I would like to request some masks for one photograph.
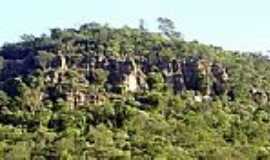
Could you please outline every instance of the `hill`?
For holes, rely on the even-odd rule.
[[[175,31],[173,22],[166,18],[158,18],[160,32],[151,32],[146,29],[142,22],[139,28],[114,28],[96,23],[83,24],[79,29],[52,29],[51,34],[38,37],[27,35],[22,36],[22,41],[17,43],[10,43],[3,45],[0,52],[0,154],[3,159],[186,159],[269,159],[270,149],[269,118],[270,90],[270,64],[267,57],[253,53],[242,53],[224,50],[220,47],[202,44],[197,41],[188,42],[183,39],[180,32]]]

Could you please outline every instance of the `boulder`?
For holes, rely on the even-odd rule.
[[[262,90],[254,88],[252,88],[251,91],[250,90],[252,100],[257,103],[263,105],[267,103],[268,102],[268,98],[266,92]]]
[[[210,81],[209,72],[209,63],[207,60],[195,58],[193,57],[184,60],[181,66],[184,80],[185,86],[188,90],[200,91],[204,95],[208,95],[210,92],[210,87],[209,89],[210,84],[209,79]]]
[[[218,96],[226,94],[226,93],[228,90],[228,83],[229,77],[226,71],[225,67],[222,66],[222,65],[215,62],[211,67],[211,71],[213,79],[212,92],[213,94]]]

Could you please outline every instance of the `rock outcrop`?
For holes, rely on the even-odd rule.
[[[175,94],[182,94],[184,91],[189,90],[194,91],[203,97],[227,95],[234,92],[228,88],[230,88],[228,81],[229,79],[226,69],[223,65],[217,62],[213,63],[206,59],[198,57],[187,57],[182,59],[178,59],[166,60],[161,57],[156,57],[155,59],[147,57],[134,57],[128,56],[121,58],[111,57],[107,57],[103,55],[98,55],[92,56],[89,54],[85,54],[81,57],[73,61],[71,57],[59,52],[53,56],[52,60],[45,65],[49,67],[46,72],[45,82],[54,85],[58,85],[67,79],[68,79],[65,74],[71,68],[75,70],[80,70],[80,73],[84,73],[84,80],[80,82],[88,81],[90,85],[95,84],[99,79],[96,70],[103,70],[107,72],[105,84],[107,86],[107,90],[116,93],[131,92],[146,91],[149,87],[145,80],[150,73],[157,72],[161,73],[168,87],[172,89]],[[39,67],[38,63],[35,60],[35,55],[28,54],[28,56],[23,59],[13,60],[4,60],[4,66],[1,73],[4,77],[12,78],[24,74],[30,73]],[[88,96],[83,96],[79,94],[81,96],[75,96],[78,94],[71,93],[68,97],[81,97],[73,101],[77,105],[81,104],[86,100],[81,100]]]

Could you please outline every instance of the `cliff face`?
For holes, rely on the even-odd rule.
[[[61,50],[50,53],[46,51],[37,51],[37,54],[29,54],[23,58],[22,57],[9,59],[3,59],[3,66],[1,72],[1,76],[2,84],[8,80],[20,77],[26,77],[34,73],[39,70],[42,72],[44,87],[41,91],[44,96],[41,100],[55,100],[59,98],[63,98],[73,104],[78,105],[85,105],[89,103],[90,92],[79,91],[88,86],[95,85],[105,87],[108,93],[122,94],[125,92],[144,92],[153,90],[154,83],[159,83],[173,92],[180,95],[186,91],[193,91],[195,99],[208,100],[218,97],[225,96],[229,100],[235,100],[235,91],[234,87],[230,82],[230,78],[227,72],[229,70],[220,62],[211,60],[207,58],[203,58],[195,55],[179,58],[174,58],[168,59],[157,54],[151,54],[147,56],[130,55],[121,57],[113,56],[107,56],[103,54],[97,55],[92,55],[90,51],[75,55],[63,54]],[[256,103],[258,99],[262,99],[258,92],[252,91],[250,95],[258,98],[253,98]],[[76,81],[76,85],[86,86],[79,89],[75,89],[70,82],[71,78]],[[155,76],[159,73],[161,76],[159,80],[153,81],[149,80],[150,74]],[[75,72],[75,77],[69,76],[70,72]],[[261,101],[268,101],[268,98],[265,98]],[[78,104],[76,99],[82,99]],[[65,86],[70,86],[67,91]],[[261,94],[265,95],[267,93],[263,92]],[[9,86],[12,88],[17,86]],[[81,95],[76,97],[76,95]]]
[[[157,57],[159,61],[153,63],[148,60],[141,60],[135,57],[136,63],[132,64],[129,60],[131,58],[125,59],[119,59],[113,58],[109,60],[106,59],[100,64],[93,63],[94,68],[98,69],[100,65],[104,70],[108,69],[110,76],[108,83],[113,85],[122,84],[127,81],[127,86],[133,86],[131,90],[134,90],[139,87],[139,88],[143,87],[138,84],[138,79],[143,78],[146,80],[148,75],[152,73],[158,73],[162,74],[163,81],[164,85],[171,86],[175,93],[187,90],[199,91],[203,95],[217,95],[226,94],[227,86],[229,78],[225,68],[221,64],[213,63],[205,59],[201,59],[194,57],[185,58],[181,59],[174,59],[170,61],[166,61]],[[129,85],[129,78],[131,78]],[[138,86],[134,87],[136,83]]]
[[[100,75],[97,75],[96,71],[101,70],[109,74],[102,78],[106,79],[102,85],[108,86],[107,91],[109,92],[121,94],[124,92],[144,92],[151,89],[152,83],[160,83],[172,90],[174,94],[180,94],[187,90],[195,92],[197,96],[211,97],[216,96],[228,95],[228,91],[230,87],[228,83],[229,78],[225,68],[219,63],[214,63],[206,59],[195,57],[190,57],[179,59],[166,60],[160,57],[153,57],[157,60],[151,62],[147,57],[131,56],[123,58],[107,57],[103,55],[90,57],[82,55],[81,60],[78,62],[71,61],[69,56],[57,53],[51,60],[46,62],[47,64],[42,69],[45,74],[44,81],[47,85],[51,85],[62,88],[69,79],[77,79],[81,77],[81,81],[77,82],[77,85],[94,85],[98,83]],[[39,69],[41,69],[37,57],[32,54],[21,60],[4,60],[4,66],[2,72],[2,80],[5,81],[5,80],[27,75],[32,73]],[[84,105],[88,102],[86,98],[88,93],[82,93],[75,89],[70,88],[67,94],[63,93],[65,99],[70,101],[75,104],[77,94],[81,102],[76,104]],[[151,82],[148,78],[150,74],[162,74],[160,82]],[[67,73],[72,71],[78,72],[77,77],[68,77]],[[55,91],[49,95],[53,99],[57,99],[57,96],[62,97],[59,95],[55,95]],[[45,88],[44,93],[51,93]],[[86,59],[90,59],[87,61],[83,61]]]

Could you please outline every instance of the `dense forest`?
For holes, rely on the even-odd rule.
[[[158,18],[158,25],[159,31],[155,32],[147,30],[142,19],[138,28],[127,27],[117,28],[93,22],[74,28],[63,29],[57,28],[52,29],[49,35],[44,34],[38,37],[31,35],[23,35],[20,42],[4,44],[0,50],[0,155],[1,159],[13,160],[17,159],[50,160],[83,160],[92,159],[101,160],[105,159],[116,160],[150,160],[155,159],[166,160],[187,160],[191,159],[208,160],[225,160],[270,159],[270,65],[269,58],[256,53],[243,53],[235,51],[228,51],[216,46],[204,44],[197,41],[185,41],[181,32],[176,31],[172,20],[165,18]]]

